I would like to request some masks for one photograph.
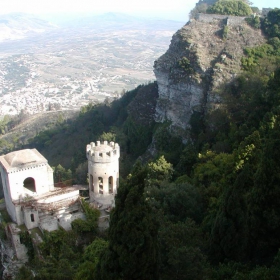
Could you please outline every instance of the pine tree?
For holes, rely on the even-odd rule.
[[[147,175],[146,168],[138,167],[130,178],[127,183],[120,187],[116,200],[116,206],[111,215],[109,233],[109,248],[103,255],[97,267],[96,273],[99,279],[121,279],[126,280],[137,279],[154,280],[158,279],[158,244],[157,240],[158,226],[156,222],[153,218],[153,214],[150,207],[145,199],[144,195],[145,179]]]

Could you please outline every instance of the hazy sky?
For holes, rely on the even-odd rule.
[[[1,8],[0,13],[20,12],[24,12],[37,14],[59,12],[67,13],[80,12],[93,12],[97,13],[110,12],[118,12],[141,15],[154,16],[162,17],[175,20],[187,21],[189,12],[195,5],[198,0],[122,0],[0,0]],[[279,0],[253,0],[253,6],[262,7],[280,7]]]

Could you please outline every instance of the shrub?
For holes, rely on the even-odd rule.
[[[181,57],[183,58],[179,60],[178,63],[178,64],[180,67],[181,68],[187,73],[190,74],[194,72],[192,67],[191,66],[189,59],[185,57]]]
[[[229,29],[227,25],[224,25],[222,33],[222,39],[225,40],[227,39],[228,35],[228,33]]]
[[[261,25],[261,22],[259,17],[257,16],[252,17],[254,16],[250,17],[245,19],[248,24],[252,27],[256,29],[260,29]]]
[[[230,15],[237,16],[247,16],[253,13],[252,12],[252,11],[249,5],[248,5],[242,1],[234,1],[232,0],[228,1],[224,0],[220,0],[213,5],[211,6],[207,9],[207,13],[214,14]]]

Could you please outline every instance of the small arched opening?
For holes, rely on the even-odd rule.
[[[108,179],[109,190],[109,194],[112,194],[113,192],[113,176],[110,176]]]
[[[32,192],[36,192],[35,181],[33,178],[29,177],[25,179],[23,183],[25,188]]]
[[[30,215],[31,222],[34,222],[35,220],[34,214],[33,213],[31,214]]]
[[[99,187],[99,193],[102,194],[103,194],[103,178],[102,177],[98,177]]]
[[[90,173],[90,189],[93,193],[94,191],[94,185],[93,181],[93,177]]]

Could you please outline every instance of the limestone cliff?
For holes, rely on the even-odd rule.
[[[191,20],[182,28],[174,34],[171,43],[167,52],[156,61],[154,65],[154,72],[157,80],[159,92],[159,97],[157,101],[155,118],[157,122],[171,121],[173,128],[188,129],[190,118],[193,112],[205,113],[207,109],[218,106],[222,99],[222,95],[217,95],[217,90],[219,86],[232,80],[237,74],[241,73],[241,60],[244,48],[259,45],[266,41],[260,30],[253,29],[246,23],[245,18],[241,17],[203,14],[198,14],[195,18]]]

